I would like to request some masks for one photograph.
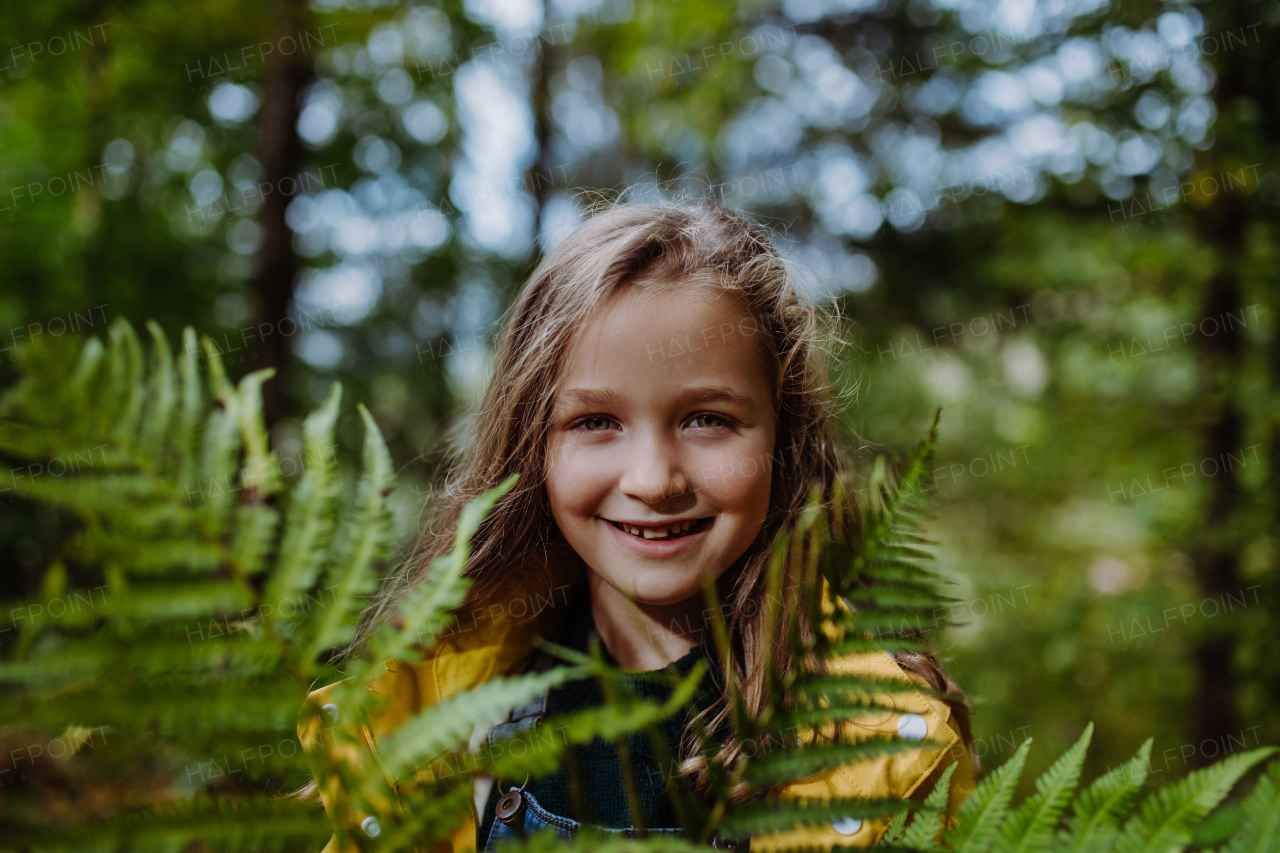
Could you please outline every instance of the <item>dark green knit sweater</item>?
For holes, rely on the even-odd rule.
[[[572,746],[567,760],[550,776],[530,781],[525,789],[549,812],[587,824],[609,827],[635,827],[622,781],[619,751],[614,743],[597,738],[584,746]],[[673,768],[661,768],[648,737],[636,732],[626,740],[643,824],[646,828],[679,826],[666,784],[666,777]],[[548,718],[604,705],[603,697],[596,678],[572,680],[549,691],[545,713]],[[679,742],[691,715],[709,706],[721,693],[710,666],[692,708],[662,720],[657,726],[673,758],[680,756]],[[559,641],[562,645],[585,651],[595,630],[589,604],[583,600],[573,611],[581,615],[568,624]],[[671,688],[667,684],[638,675],[629,681],[637,696],[662,702],[670,698]],[[699,660],[712,661],[709,638],[673,664],[682,676],[688,675]],[[483,850],[495,817],[493,812],[499,797],[498,784],[491,791],[478,831],[477,850]],[[504,791],[512,785],[508,780],[501,781]],[[606,660],[615,664],[605,649]],[[574,776],[578,785],[570,784]]]

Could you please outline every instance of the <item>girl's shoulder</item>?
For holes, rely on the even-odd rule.
[[[883,712],[867,715],[850,724],[849,736],[865,739],[896,735],[922,744],[919,748],[841,766],[774,791],[780,797],[828,799],[922,799],[929,794],[948,765],[957,764],[952,778],[949,806],[954,810],[976,786],[976,777],[970,755],[950,706],[929,691],[888,689],[874,696],[877,704],[887,706]],[[851,818],[833,820],[830,827],[822,827],[752,839],[752,850],[774,850],[795,846],[869,846],[880,839],[888,825],[888,819],[862,820]],[[927,686],[922,678],[899,667],[892,656],[882,651],[851,655],[827,664],[833,673],[860,675],[872,679]]]

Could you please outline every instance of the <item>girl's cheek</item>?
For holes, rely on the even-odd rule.
[[[608,472],[602,470],[598,460],[594,461],[568,447],[558,449],[549,449],[546,477],[546,488],[554,512],[591,513],[607,491]]]
[[[695,462],[697,469],[694,475],[703,490],[721,509],[741,508],[746,509],[762,501],[767,505],[773,460],[762,442],[752,441],[739,443],[718,453],[708,454]]]

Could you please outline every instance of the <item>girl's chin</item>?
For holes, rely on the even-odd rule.
[[[606,577],[609,583],[625,593],[638,605],[649,607],[668,607],[685,604],[694,599],[700,609],[705,606],[703,602],[703,572],[694,567],[658,566],[641,565],[625,562],[611,564],[615,567]]]

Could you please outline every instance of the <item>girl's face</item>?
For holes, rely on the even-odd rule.
[[[564,537],[595,574],[640,604],[672,605],[700,594],[705,576],[718,577],[751,545],[767,514],[776,428],[771,385],[758,350],[760,329],[731,295],[662,286],[631,289],[613,297],[584,329],[567,361],[555,402],[548,444],[546,486],[553,515]]]

